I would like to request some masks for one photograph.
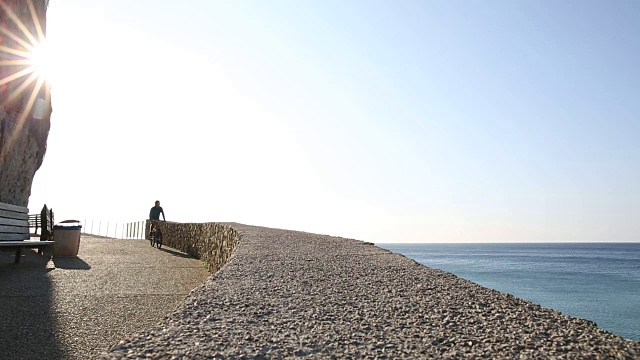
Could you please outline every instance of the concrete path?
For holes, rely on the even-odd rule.
[[[173,311],[193,289],[202,284],[210,275],[200,261],[173,250],[151,248],[147,240],[123,240],[82,236],[78,258],[55,258],[49,261],[34,251],[27,251],[20,264],[13,264],[14,252],[0,252],[0,357],[10,359],[90,359],[105,351],[122,339],[133,336],[158,324],[165,315]]]

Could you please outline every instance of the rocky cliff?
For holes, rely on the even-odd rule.
[[[30,55],[34,46],[44,38],[48,0],[0,0],[0,202],[23,206],[27,206],[35,171],[41,166],[46,149],[46,143],[50,125],[51,106],[49,84],[34,70]]]

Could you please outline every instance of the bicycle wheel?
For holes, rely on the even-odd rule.
[[[150,231],[149,237],[150,245],[153,247],[155,244],[156,230],[154,229]]]
[[[162,235],[159,231],[157,234],[156,232],[156,240],[155,240],[157,248],[160,249],[162,245]]]

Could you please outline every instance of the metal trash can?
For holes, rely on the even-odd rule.
[[[53,227],[53,238],[54,242],[53,253],[53,257],[76,257],[78,253],[82,226],[78,220],[66,220],[61,222]]]

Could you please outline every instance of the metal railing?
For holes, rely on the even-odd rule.
[[[146,220],[142,221],[128,222],[124,223],[122,222],[116,222],[89,220],[83,220],[82,224],[82,232],[87,235],[123,239],[145,239],[145,230]]]

